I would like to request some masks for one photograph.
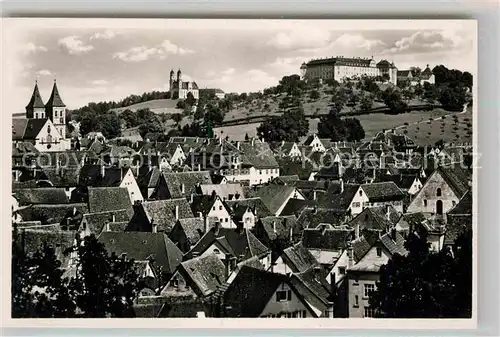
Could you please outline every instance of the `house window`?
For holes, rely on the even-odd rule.
[[[452,201],[452,206],[455,207],[456,205],[456,201]]]
[[[259,175],[262,175],[262,170],[259,170]]]
[[[373,284],[365,284],[364,287],[364,297],[367,298],[371,295],[369,294],[375,290],[375,285]]]
[[[291,290],[286,291],[284,290],[280,291],[277,291],[276,294],[276,300],[277,302],[286,301],[290,301],[291,299]]]
[[[359,191],[359,196],[362,196],[362,190]]]
[[[222,206],[219,206],[219,210],[222,210]]]
[[[441,196],[441,188],[438,188],[436,194],[436,196]]]
[[[180,287],[179,286],[179,280],[177,279],[173,279],[172,282],[172,286],[176,288]]]
[[[354,300],[354,305],[352,306],[357,307],[359,306],[359,296],[357,295],[355,295]]]
[[[216,207],[214,205],[213,208],[212,208],[214,212],[216,209]]]
[[[229,219],[227,218],[225,218],[225,222],[227,223]]]
[[[425,198],[423,201],[424,207],[427,207],[427,201]]]
[[[375,310],[373,308],[369,307],[364,307],[364,317],[366,318],[370,318],[375,317]]]
[[[220,255],[220,250],[216,248],[213,250],[213,253],[218,255],[219,253]]]
[[[360,207],[360,202],[353,202],[353,207]]]
[[[380,257],[382,256],[382,249],[379,247],[376,248],[377,256]]]
[[[345,275],[346,271],[346,267],[344,266],[342,266],[338,268],[340,276],[341,275]]]
[[[308,311],[304,310],[302,312],[302,318],[306,318],[307,316],[307,312]]]

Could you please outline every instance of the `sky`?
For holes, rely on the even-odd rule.
[[[427,24],[420,22],[362,22],[313,20],[307,21],[279,20],[135,20],[110,19],[94,21],[90,19],[34,19],[21,22],[5,22],[4,29],[7,37],[4,68],[7,75],[3,82],[9,91],[7,108],[14,113],[23,112],[37,79],[44,102],[49,98],[53,80],[57,79],[58,88],[64,102],[71,109],[83,106],[89,102],[119,100],[129,95],[158,90],[168,90],[169,70],[182,70],[184,80],[194,80],[200,88],[220,88],[226,92],[240,92],[258,91],[277,84],[283,76],[298,73],[301,64],[311,59],[335,56],[356,57],[374,57],[377,62],[381,59],[392,60],[400,71],[415,65],[424,69],[428,63],[432,67],[439,64],[474,73],[476,66],[476,26],[457,22]]]

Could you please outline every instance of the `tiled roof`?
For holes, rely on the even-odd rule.
[[[318,303],[318,299],[320,301],[323,307],[327,305],[330,300],[331,295],[327,287],[332,287],[323,279],[325,278],[318,275],[314,268],[310,268],[305,271],[300,273],[292,274],[291,281],[294,286],[300,294],[302,296],[311,304]]]
[[[180,268],[187,274],[203,297],[211,294],[216,290],[218,286],[225,282],[226,276],[226,268],[222,261],[214,254],[209,254],[211,255],[197,257],[183,262],[182,263]]]
[[[79,213],[84,213],[88,212],[87,205],[83,203],[73,203],[71,204],[67,203],[65,204],[40,204],[25,208],[18,211],[24,221],[40,221],[44,224],[60,223],[64,218],[68,212],[73,210],[75,207]]]
[[[140,188],[155,188],[158,184],[161,175],[161,171],[158,167],[154,166],[156,167],[152,167],[146,171],[141,172],[137,178],[137,182]]]
[[[292,175],[282,175],[274,179],[276,180],[274,181],[285,184],[289,184],[294,185],[295,183],[295,182],[299,181],[299,176],[296,174]]]
[[[36,155],[40,153],[39,152],[34,145],[30,142],[18,142],[14,144],[12,144],[12,156],[23,156],[27,154],[32,154]]]
[[[398,222],[401,216],[394,207],[389,205],[389,206],[370,207],[366,208],[353,219],[348,225],[354,228],[357,225],[359,225],[361,229],[385,230],[394,225]],[[389,218],[387,218],[387,211],[389,214]]]
[[[42,249],[44,242],[55,249],[56,256],[62,263],[62,268],[67,268],[69,265],[69,255],[64,254],[65,250],[73,246],[76,234],[74,231],[65,231],[43,230],[28,229],[24,230],[21,230],[18,236],[19,244],[24,244],[25,249],[28,254],[32,254]]]
[[[207,171],[193,171],[189,172],[165,173],[163,175],[167,184],[169,190],[172,198],[176,198],[185,197],[190,195],[196,193],[196,189],[197,185],[206,184],[212,184],[210,173]],[[181,185],[185,186],[184,187],[184,194],[181,190]]]
[[[221,199],[217,196],[207,195],[196,195],[192,197],[193,201],[191,204],[191,208],[194,215],[199,215],[200,212],[204,215],[209,213],[212,208],[212,207],[216,201]]]
[[[300,229],[297,225],[297,219],[293,216],[278,216],[280,217],[273,216],[270,216],[259,219],[259,221],[269,240],[274,240],[278,238],[285,239],[290,239],[290,232],[292,235],[296,235],[300,233]]]
[[[325,65],[323,64],[336,65],[350,66],[361,67],[369,67],[372,59],[364,58],[357,58],[337,57],[333,57],[331,58],[317,59],[309,61],[306,66]]]
[[[201,254],[215,242],[217,241],[229,251],[227,253],[238,258],[242,256],[244,260],[255,256],[260,256],[268,252],[268,248],[263,245],[248,229],[228,228],[211,228],[200,240],[186,255],[191,257],[193,253]]]
[[[110,222],[106,225],[109,227],[109,232],[125,232],[128,225],[129,225],[129,221],[121,221],[119,222]]]
[[[179,219],[193,218],[194,215],[187,200],[183,198],[178,198],[176,199],[172,199],[142,202],[139,207],[143,208],[150,222],[152,221],[158,225],[158,230],[170,232],[175,224],[176,221],[175,212],[178,206],[178,215]]]
[[[335,209],[321,208],[310,208],[308,207],[302,211],[297,220],[298,225],[301,229],[310,228],[315,228],[321,223],[328,223],[334,225],[338,225],[342,223],[345,217]]]
[[[80,175],[80,170],[81,168],[77,166],[71,167],[49,168],[43,168],[40,175],[36,176],[37,180],[47,180],[51,182],[54,187],[75,187],[79,185]]]
[[[470,188],[469,183],[471,180],[471,175],[468,170],[461,168],[458,164],[453,167],[449,167],[439,166],[437,170],[441,174],[443,178],[450,187],[459,198],[465,195]]]
[[[194,244],[199,241],[203,234],[205,230],[204,223],[204,219],[197,217],[190,218],[180,219],[176,222],[181,227],[185,234],[192,244]]]
[[[411,70],[398,70],[397,73],[397,77],[408,77],[411,72]]]
[[[47,123],[47,119],[13,119],[12,138],[14,140],[31,140],[35,139],[40,132],[43,127]]]
[[[87,225],[91,233],[98,235],[105,229],[105,225],[112,222],[125,222],[128,224],[132,216],[130,207],[129,209],[109,211],[96,213],[88,213],[83,215],[83,219]],[[114,220],[112,219],[114,215]]]
[[[281,206],[285,203],[288,197],[296,190],[294,186],[280,185],[266,185],[268,186],[263,186],[258,189],[256,196],[260,197],[269,210],[274,214],[276,214]]]
[[[353,234],[353,230],[349,229],[314,229],[308,228],[304,229],[302,242],[305,247],[309,249],[315,249],[328,250],[335,251],[345,249],[348,245],[352,238]]]
[[[27,106],[26,105],[26,109],[35,108],[45,108],[45,104],[44,104],[40,94],[39,89],[37,84],[36,82],[32,96]]]
[[[226,184],[202,184],[200,187],[200,193],[207,195],[211,195],[215,191],[216,195],[218,195],[222,199],[226,198],[230,200],[237,197],[244,199],[244,191],[242,187],[239,183],[228,183]]]
[[[233,213],[239,208],[249,208],[255,211],[256,216],[261,217],[266,217],[272,215],[272,214],[259,196],[254,198],[249,198],[234,200],[229,200],[223,201]]]
[[[123,187],[88,187],[88,201],[90,213],[95,213],[107,211],[121,210],[126,209],[130,209],[132,206],[129,194],[127,189]]]
[[[383,201],[392,200],[402,200],[405,196],[404,192],[400,190],[398,186],[394,182],[382,182],[378,183],[366,184],[361,185],[361,187],[371,202]]]
[[[304,208],[309,207],[313,207],[317,205],[317,202],[314,200],[305,200],[292,198],[288,200],[288,201],[281,213],[280,215],[297,215],[301,213]]]
[[[53,88],[50,96],[46,104],[47,107],[66,107],[61,98],[57,87],[56,82],[54,82]]]
[[[64,188],[25,188],[13,190],[13,194],[19,202],[20,205],[39,204],[61,204],[68,203],[69,201]]]
[[[354,256],[354,260],[355,262],[359,262],[364,255],[369,251],[375,242],[377,240],[367,240],[367,238],[363,235],[358,238],[352,241],[351,243],[353,251]],[[370,235],[368,238],[370,239]]]
[[[289,283],[288,277],[281,274],[268,272],[247,266],[243,266],[234,280],[224,294],[224,304],[232,308],[226,313],[228,317],[259,317],[267,304],[271,299],[275,292],[282,283]]]
[[[277,162],[273,152],[270,148],[268,143],[255,142],[253,146],[249,143],[241,142],[240,147],[241,151],[244,153],[243,164],[251,165],[259,169],[274,168],[279,168],[278,162]]]
[[[318,207],[329,208],[338,212],[343,212],[347,211],[353,198],[358,190],[360,185],[356,184],[344,184],[344,190],[342,193],[338,193],[338,187],[332,186],[328,189],[325,195],[318,195]]]
[[[460,200],[456,206],[446,214],[457,215],[467,215],[472,214],[472,204],[473,206],[472,192],[470,189]]]
[[[293,246],[287,248],[283,251],[282,256],[285,262],[291,269],[293,273],[301,273],[316,265],[318,265],[318,261],[314,257],[307,248],[306,248],[300,243],[298,243]]]
[[[109,253],[113,252],[119,256],[124,253],[127,254],[127,257],[138,261],[143,261],[153,259],[156,266],[161,266],[164,272],[171,274],[175,271],[178,265],[182,262],[183,254],[171,240],[163,233],[137,232],[102,232],[97,239],[104,244]]]
[[[380,242],[385,246],[392,255],[397,253],[404,256],[408,254],[408,252],[405,247],[405,239],[397,232],[395,232],[395,239],[391,238],[392,233],[387,233],[383,234],[380,238]]]

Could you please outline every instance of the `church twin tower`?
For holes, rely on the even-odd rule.
[[[37,81],[35,84],[34,90],[31,99],[26,107],[26,118],[31,119],[44,119],[49,118],[59,132],[63,139],[66,138],[66,107],[59,94],[55,79],[52,91],[49,99],[45,105],[39,91]]]

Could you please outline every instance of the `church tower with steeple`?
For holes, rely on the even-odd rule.
[[[27,106],[26,107],[26,118],[31,119],[42,119],[46,118],[45,104],[44,103],[41,97],[38,87],[37,81],[36,80],[34,90],[31,98]]]
[[[52,92],[50,97],[45,106],[45,110],[47,118],[49,118],[53,123],[55,127],[61,135],[63,139],[66,138],[66,106],[63,102],[58,91],[56,80],[54,80]]]

